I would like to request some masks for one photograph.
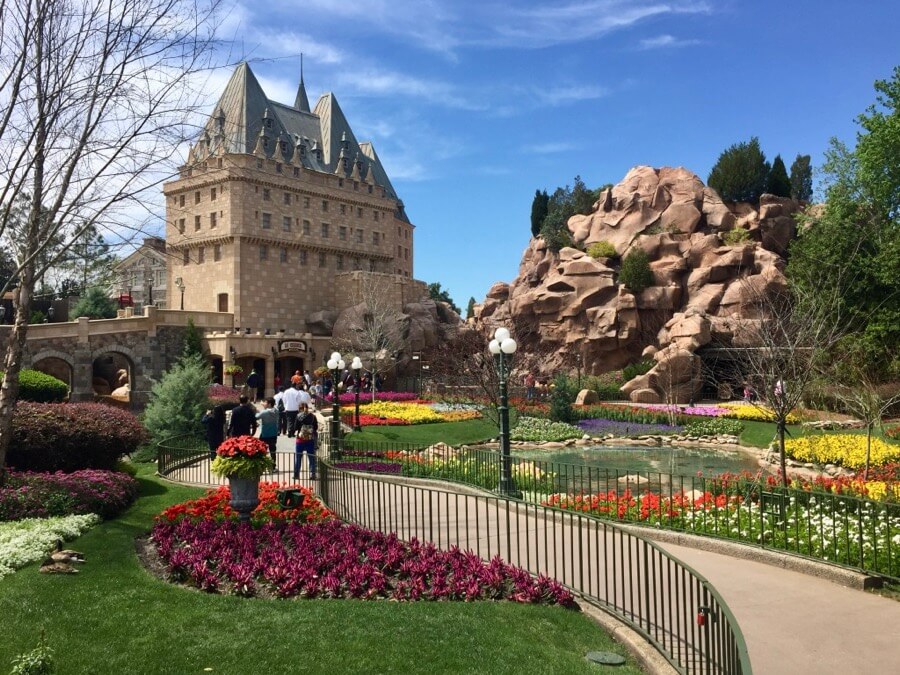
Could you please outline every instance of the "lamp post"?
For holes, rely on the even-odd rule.
[[[499,390],[500,402],[498,410],[500,418],[500,446],[501,458],[499,493],[503,496],[520,498],[521,494],[515,488],[511,473],[510,440],[507,382],[511,367],[512,356],[517,348],[517,344],[506,328],[502,327],[495,330],[494,339],[489,342],[489,350],[494,358],[494,363],[499,380]]]
[[[177,277],[174,282],[176,286],[180,292],[180,310],[184,310],[184,296],[186,288],[182,277]]]
[[[48,317],[48,322],[53,322],[55,313],[55,309],[52,305],[48,307],[47,315]]]
[[[355,380],[355,420],[354,431],[361,431],[359,406],[359,402],[361,383],[360,372],[363,366],[361,360],[358,356],[354,356],[351,364],[351,368],[354,372]]]
[[[0,306],[0,324],[2,324],[5,322],[6,308],[5,306],[1,305]]]
[[[333,390],[332,388],[333,402],[331,429],[331,439],[330,454],[332,459],[337,459],[340,455],[340,437],[341,433],[340,410],[340,405],[338,387],[338,381],[341,373],[345,367],[345,362],[339,352],[333,352],[330,357],[326,365],[332,372]]]

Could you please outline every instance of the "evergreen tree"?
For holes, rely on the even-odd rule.
[[[576,386],[568,376],[564,373],[560,373],[554,380],[551,396],[550,409],[550,420],[557,422],[562,422],[571,423],[575,421],[575,416],[572,408],[577,396]]]
[[[205,357],[202,341],[202,337],[200,332],[195,325],[192,318],[188,318],[184,342],[184,357],[195,356]]]
[[[571,193],[571,203],[573,214],[589,215],[593,210],[593,205],[597,198],[595,191],[589,190],[579,175],[576,175]]]
[[[549,195],[546,191],[536,190],[532,205],[531,214],[531,232],[534,237],[539,236],[541,228],[548,212]]]
[[[798,154],[791,167],[790,177],[791,189],[791,198],[809,202],[812,198],[813,190],[811,160],[810,155],[802,155]]]
[[[643,249],[635,248],[626,255],[622,262],[618,281],[635,294],[639,293],[646,288],[652,285],[653,281],[653,276],[649,264],[649,259],[647,254]]]
[[[111,275],[113,266],[116,260],[104,238],[97,230],[96,226],[91,225],[79,236],[56,265],[61,271],[69,274],[72,279],[76,280],[82,290],[86,289],[91,286],[102,286],[106,285]]]
[[[471,319],[474,315],[474,308],[476,301],[474,297],[470,297],[470,298],[467,304],[466,315],[466,319]]]
[[[74,318],[86,316],[90,318],[97,319],[114,318],[116,315],[116,306],[113,300],[108,297],[103,289],[98,287],[93,287],[88,289],[84,295],[79,299],[70,312],[70,316]]]
[[[457,314],[461,314],[461,311],[459,307],[455,305],[447,290],[442,290],[439,282],[428,284],[429,296],[433,301],[447,303]]]
[[[193,434],[198,436],[202,435],[201,417],[209,405],[208,388],[211,383],[210,371],[204,359],[197,355],[185,355],[153,386],[144,416],[144,423],[154,442],[175,436]]]
[[[750,141],[733,145],[721,153],[707,180],[707,184],[717,192],[723,200],[757,203],[761,194],[765,191],[770,170],[770,166],[760,148],[758,137],[752,137]]]
[[[766,192],[779,197],[790,197],[792,186],[784,163],[779,153],[774,159],[768,176]]]

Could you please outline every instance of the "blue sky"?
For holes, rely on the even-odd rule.
[[[221,22],[220,38],[231,42],[231,60],[246,57],[270,98],[292,104],[304,52],[305,78],[312,105],[324,90],[335,93],[359,139],[372,140],[416,228],[415,277],[440,283],[463,309],[470,295],[480,302],[493,282],[513,280],[530,235],[530,206],[536,188],[551,190],[580,174],[589,187],[620,180],[633,165],[684,166],[705,179],[722,149],[756,135],[769,159],[780,153],[789,167],[797,153],[811,154],[817,167],[832,135],[852,143],[856,129],[853,119],[874,100],[873,81],[886,78],[900,61],[900,2],[866,0],[856,3],[817,1],[580,0],[533,2],[402,0],[270,0],[254,3],[241,0]],[[218,95],[231,72],[227,69],[213,75],[209,87]]]

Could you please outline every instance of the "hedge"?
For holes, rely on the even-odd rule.
[[[83,469],[115,469],[117,460],[123,455],[131,453],[148,440],[147,433],[136,417],[129,412],[97,403],[44,404],[23,402],[18,404],[13,417],[13,436],[7,456],[7,465],[18,470],[71,472]]]
[[[131,505],[137,497],[139,484],[135,479],[124,473],[95,470],[84,470],[68,474],[56,473],[8,472],[4,486],[0,488],[0,521],[20,520],[24,518],[44,518],[69,515],[94,513],[106,519],[114,517]]]
[[[68,394],[68,386],[62,381],[52,376],[39,371],[28,369],[22,369],[19,374],[19,389],[18,400],[45,403],[63,402]],[[1,383],[4,373],[0,373],[0,381]]]

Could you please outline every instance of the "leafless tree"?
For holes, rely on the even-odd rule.
[[[183,156],[182,142],[196,131],[191,125],[202,101],[197,91],[198,75],[209,64],[218,0],[13,0],[0,0],[0,245],[13,252],[15,272],[0,293],[15,284],[14,323],[5,356],[5,376],[0,393],[0,468],[5,462],[36,281],[92,227],[99,231],[139,220],[134,213],[146,214],[147,195],[174,173],[176,160]],[[45,255],[55,245],[55,255]]]
[[[359,356],[373,375],[372,397],[375,401],[374,379],[380,375],[385,376],[395,364],[396,359],[406,344],[405,334],[406,318],[391,296],[390,280],[372,275],[360,286],[359,295],[360,299],[359,310],[351,325],[344,327],[345,333],[335,340],[335,347],[343,351],[350,351]]]
[[[768,411],[776,425],[782,484],[787,485],[785,438],[788,417],[800,404],[810,383],[823,366],[827,356],[845,333],[846,325],[838,309],[839,301],[837,294],[824,291],[812,296],[779,284],[762,284],[759,277],[743,281],[746,304],[744,317],[734,321],[734,333],[736,342],[734,364],[739,372],[731,374],[733,381],[744,381],[755,391],[752,404]]]

